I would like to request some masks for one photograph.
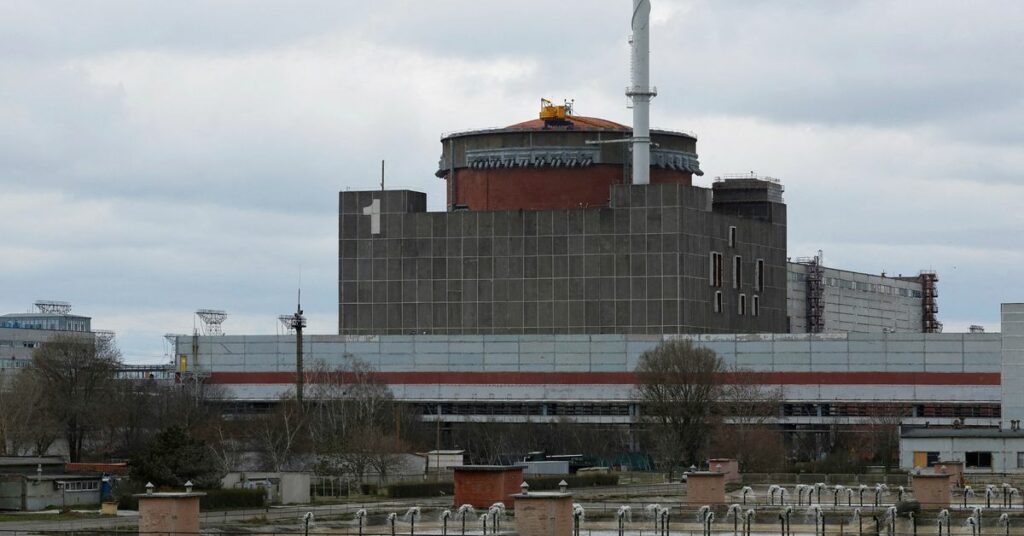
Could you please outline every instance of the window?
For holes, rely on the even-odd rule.
[[[992,453],[990,452],[974,451],[976,452],[965,452],[965,467],[972,468],[992,468]]]
[[[734,258],[733,283],[733,288],[741,288],[742,272],[742,257],[736,255]]]
[[[729,240],[729,247],[736,247],[737,230],[735,226],[730,226],[729,229],[728,242]]]
[[[723,254],[716,252],[711,252],[710,257],[709,280],[710,286],[719,288],[722,287],[723,275]]]
[[[756,263],[755,276],[755,290],[759,292],[763,291],[764,289],[765,278],[764,273],[764,259],[757,259]]]
[[[722,311],[723,299],[721,291],[716,291],[714,301],[714,313],[721,313]]]
[[[1024,452],[1017,452],[1017,468],[1024,468]]]
[[[754,295],[752,299],[752,316],[759,316],[759,296]]]
[[[746,314],[746,307],[747,303],[745,294],[739,294],[738,310],[738,314],[742,316]]]
[[[100,489],[100,482],[95,480],[90,481],[57,481],[58,490],[62,488],[65,492],[95,491]]]
[[[924,468],[933,466],[939,463],[939,452],[935,451],[914,451],[913,455],[914,457],[914,468]]]

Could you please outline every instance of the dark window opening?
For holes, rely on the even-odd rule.
[[[969,468],[992,468],[992,452],[987,452],[977,451],[975,452],[965,452],[965,466]]]

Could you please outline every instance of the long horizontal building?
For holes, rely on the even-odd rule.
[[[830,333],[822,334],[716,334],[661,336],[635,335],[388,335],[377,336],[317,335],[304,337],[304,359],[307,364],[322,362],[331,368],[343,367],[351,357],[372,365],[399,401],[417,406],[425,419],[458,422],[478,420],[519,421],[568,420],[596,423],[635,423],[641,410],[633,400],[634,370],[641,354],[665,340],[682,337],[718,353],[728,364],[748,371],[760,384],[781,386],[783,399],[778,409],[779,422],[784,425],[853,424],[898,406],[906,424],[952,424],[955,418],[979,425],[994,425],[1000,420],[1002,341],[999,333],[937,334],[887,333]],[[222,385],[228,400],[257,407],[272,403],[295,386],[295,336],[274,336],[179,336],[176,345],[187,373],[201,374],[210,383]]]
[[[937,275],[931,271],[923,271],[913,276],[862,273],[824,266],[820,255],[809,258],[799,258],[794,262],[787,262],[787,290],[789,333],[851,332],[941,332],[941,323],[937,319]]]

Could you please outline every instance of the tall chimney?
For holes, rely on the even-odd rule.
[[[633,0],[631,51],[631,84],[625,94],[632,99],[633,117],[632,158],[632,184],[648,184],[650,180],[650,143],[649,106],[651,98],[656,95],[656,91],[650,87],[649,72],[649,38],[650,0]]]

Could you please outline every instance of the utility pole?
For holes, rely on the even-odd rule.
[[[296,311],[289,320],[289,327],[295,332],[296,342],[296,398],[300,408],[303,408],[303,395],[305,379],[304,375],[303,352],[303,329],[306,325],[306,321],[301,308],[301,289],[299,289]]]

